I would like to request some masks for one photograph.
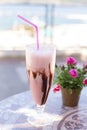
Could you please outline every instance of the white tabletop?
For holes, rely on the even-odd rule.
[[[34,106],[34,101],[33,103],[32,97],[30,91],[28,91],[15,95],[4,100],[0,102],[0,130],[40,130],[38,129],[43,130],[41,129],[46,130],[66,130],[87,130],[87,88],[84,88],[82,91],[78,107],[77,107],[73,109],[68,110],[63,108],[62,104],[61,93],[61,92],[54,94],[52,90],[50,92],[49,97],[47,101],[45,111],[50,114],[54,114],[56,118],[57,116],[58,118],[58,120],[57,120],[52,124],[51,129],[48,127],[41,128],[36,128],[30,125],[27,119],[28,119],[27,113],[26,115],[27,110],[33,106]]]

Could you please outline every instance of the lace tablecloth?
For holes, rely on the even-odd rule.
[[[54,114],[57,118],[58,116],[58,120],[57,120],[53,123],[51,127],[44,127],[36,128],[32,126],[28,123],[28,117],[26,113],[26,112],[30,110],[28,109],[34,105],[30,91],[28,91],[15,95],[4,100],[0,102],[0,130],[87,130],[87,90],[86,88],[82,91],[78,107],[73,109],[68,110],[64,108],[63,107],[62,105],[61,92],[54,94],[52,90],[51,91],[49,95],[49,97],[47,101],[45,111],[51,114]]]

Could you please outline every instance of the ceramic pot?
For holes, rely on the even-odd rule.
[[[73,89],[71,94],[68,89],[64,88],[61,87],[62,97],[63,104],[64,106],[73,107],[77,106],[80,98],[81,90],[83,89]]]

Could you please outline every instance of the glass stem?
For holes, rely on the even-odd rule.
[[[38,103],[36,106],[36,110],[38,114],[39,114],[43,113],[45,106],[46,105],[38,105]]]

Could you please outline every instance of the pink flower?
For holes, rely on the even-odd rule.
[[[61,85],[59,83],[53,90],[53,92],[57,92],[60,91]]]
[[[77,64],[77,60],[73,57],[67,57],[66,60],[67,65],[76,65]]]
[[[78,76],[78,71],[75,69],[71,69],[69,72],[70,76],[74,78],[77,78]]]
[[[87,63],[86,61],[83,65],[84,70],[86,67],[87,69]]]
[[[86,78],[83,80],[83,84],[86,85],[87,85],[87,78]]]

